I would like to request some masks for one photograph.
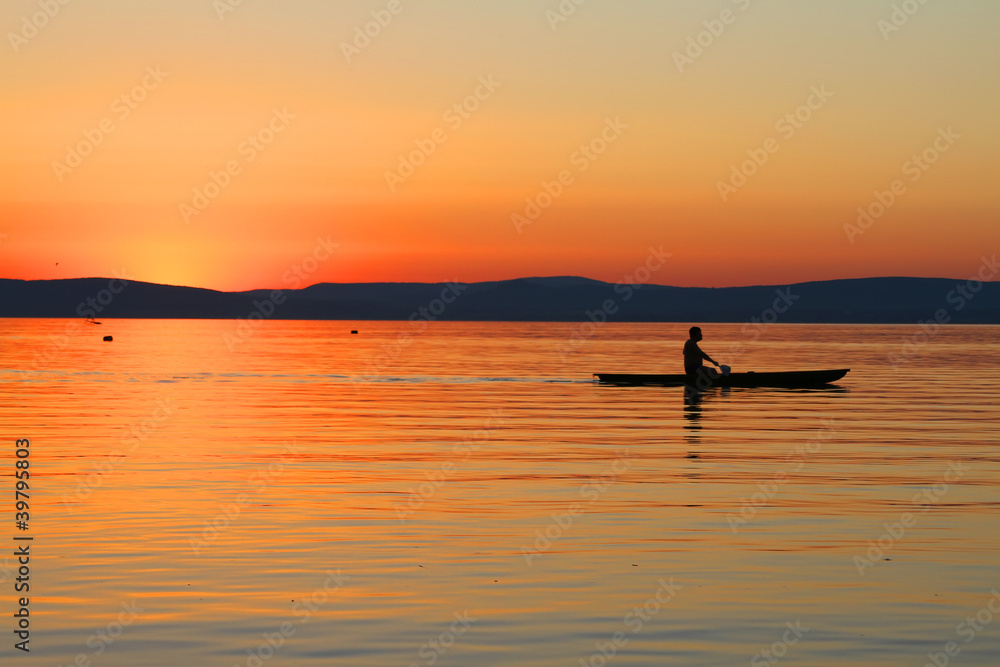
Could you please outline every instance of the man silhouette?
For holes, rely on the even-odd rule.
[[[719,377],[719,372],[714,369],[705,368],[702,361],[706,360],[718,367],[718,363],[707,354],[701,350],[698,344],[703,338],[700,327],[691,327],[689,334],[690,338],[685,344],[683,349],[685,372],[687,374],[689,383],[696,384],[701,388],[711,387],[712,380]]]

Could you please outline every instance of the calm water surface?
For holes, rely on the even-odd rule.
[[[703,349],[739,370],[853,369],[837,388],[826,390],[719,390],[687,402],[682,389],[607,387],[592,382],[592,372],[678,372],[687,325],[610,324],[581,332],[575,324],[433,323],[424,330],[407,322],[269,322],[241,332],[232,321],[105,321],[101,327],[68,320],[0,320],[0,413],[8,523],[0,539],[13,545],[14,440],[31,439],[31,652],[23,664],[164,665],[733,665],[758,664],[922,666],[954,640],[953,666],[1000,665],[1000,616],[988,607],[1000,584],[1000,455],[1000,327],[950,327],[922,340],[917,327],[774,325],[755,337],[737,325],[706,325]],[[2,616],[15,613],[13,557],[0,558]],[[8,632],[0,651],[4,665],[17,656]]]

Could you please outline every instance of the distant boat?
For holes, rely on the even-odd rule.
[[[91,317],[87,317],[85,321],[90,324],[99,325],[103,324],[102,323]]]
[[[721,376],[711,382],[711,387],[731,387],[752,388],[756,387],[797,388],[822,387],[837,381],[846,376],[850,369],[778,372],[761,372],[731,373],[727,376]],[[619,374],[595,373],[601,383],[629,386],[680,386],[689,384],[689,376],[681,374],[668,375],[658,374]]]

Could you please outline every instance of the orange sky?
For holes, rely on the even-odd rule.
[[[1000,53],[994,34],[1000,6],[986,0],[925,4],[911,17],[894,16],[892,1],[851,0],[829,3],[682,0],[587,3],[563,21],[556,2],[459,3],[429,0],[390,2],[247,1],[222,16],[210,0],[144,3],[109,0],[73,2],[42,19],[35,1],[9,0],[0,13],[7,41],[0,65],[0,277],[42,279],[106,275],[123,270],[140,280],[228,289],[281,286],[281,277],[329,237],[338,249],[309,275],[309,282],[487,280],[535,275],[580,275],[616,282],[645,261],[651,245],[673,255],[652,281],[664,284],[720,286],[882,275],[967,277],[999,244],[997,169]],[[898,180],[896,201],[865,230],[849,226]],[[732,180],[732,169],[757,156],[747,180]],[[528,225],[529,198],[548,204]],[[910,160],[926,150],[935,161],[923,168]],[[369,43],[355,36],[365,25],[376,35]],[[411,155],[420,166],[399,168]]]

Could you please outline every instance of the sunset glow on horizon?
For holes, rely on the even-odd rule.
[[[923,4],[906,14],[892,0],[811,3],[744,0],[587,2],[382,0],[355,2],[228,0],[42,2],[9,0],[1,14],[5,37],[0,164],[0,277],[35,280],[106,276],[122,270],[137,280],[229,290],[284,286],[282,277],[321,247],[337,246],[308,276],[307,282],[472,282],[534,276],[572,275],[621,282],[656,248],[672,256],[651,282],[682,286],[731,286],[879,276],[968,277],[1000,244],[996,157],[1000,149],[995,28],[1000,6],[985,0]]]

